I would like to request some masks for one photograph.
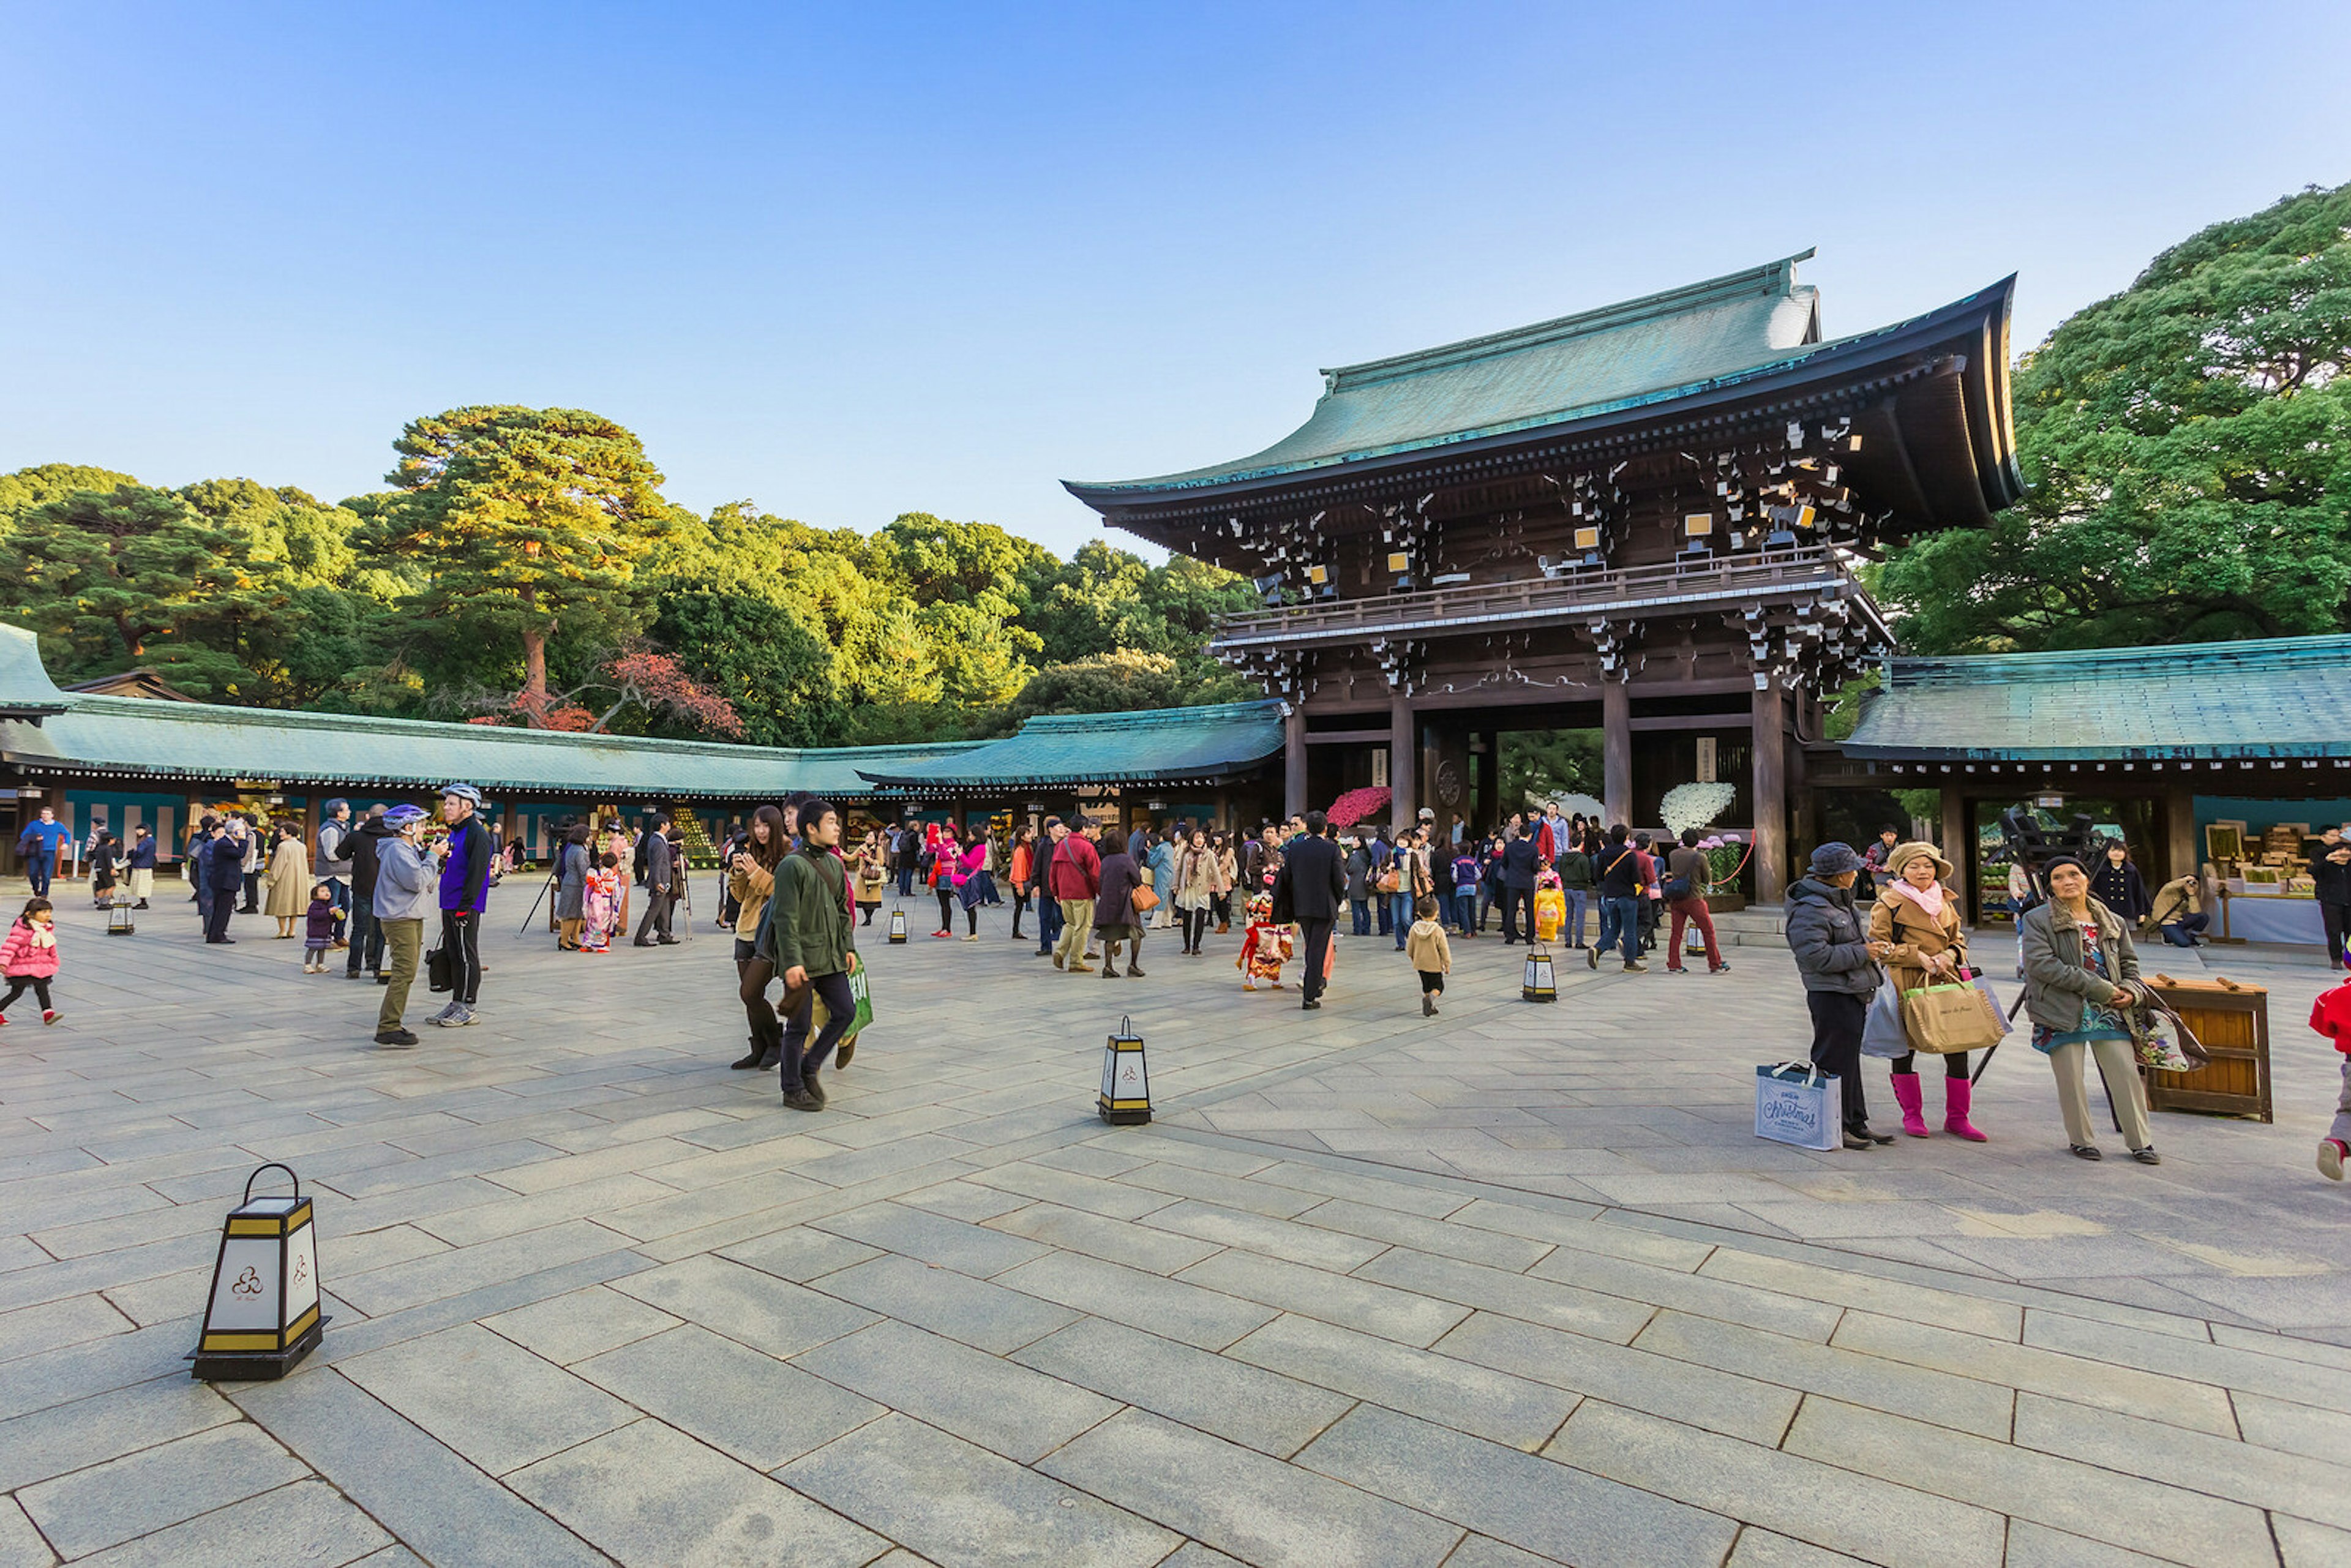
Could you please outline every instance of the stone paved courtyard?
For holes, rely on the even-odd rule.
[[[2067,1157],[2044,1065],[2019,1039],[2001,1051],[1978,1101],[1988,1146],[1938,1137],[1861,1155],[1803,1155],[1751,1138],[1751,1065],[1800,1052],[1802,1004],[1785,953],[1740,947],[1729,977],[1615,976],[1562,965],[1560,1006],[1518,1001],[1515,949],[1463,942],[1443,1018],[1422,1020],[1409,974],[1382,942],[1346,942],[1326,1009],[1238,989],[1230,936],[1188,961],[1155,936],[1141,980],[1059,975],[986,924],[983,942],[872,946],[880,1019],[820,1116],[781,1110],[771,1077],[726,1071],[742,1038],[724,936],[589,959],[510,937],[523,902],[500,895],[479,1025],[394,1054],[368,1045],[375,988],[298,973],[298,947],[241,918],[236,950],[205,949],[171,887],[132,939],[107,940],[88,910],[66,909],[60,1027],[16,1013],[0,1051],[0,1562],[192,1564],[2011,1564],[2351,1563],[2351,1197],[2310,1169],[2334,1062],[2300,1022],[2325,971],[2229,956],[2214,967],[2274,987],[2278,1124],[2159,1115],[2160,1169]],[[222,1216],[260,1160],[289,1162],[315,1197],[331,1324],[320,1350],[283,1384],[204,1386],[185,1376]],[[1091,1113],[1102,1038],[1125,1013],[1149,1040],[1157,1124],[1107,1130]]]

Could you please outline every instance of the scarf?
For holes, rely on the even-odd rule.
[[[57,946],[54,925],[44,925],[30,921],[22,922],[30,934],[30,945],[37,949],[54,949]]]
[[[1888,891],[1897,896],[1907,897],[1938,924],[1945,905],[1945,889],[1939,882],[1932,883],[1923,891],[1901,878],[1887,884]]]

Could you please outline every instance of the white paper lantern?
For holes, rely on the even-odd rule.
[[[1107,1039],[1097,1112],[1104,1122],[1114,1125],[1149,1123],[1151,1115],[1144,1040],[1133,1030],[1130,1019],[1123,1016],[1121,1029]]]

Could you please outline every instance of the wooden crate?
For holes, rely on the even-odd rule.
[[[2150,1109],[2201,1111],[2256,1117],[2264,1124],[2273,1121],[2265,988],[2231,982],[2223,977],[2179,979],[2159,974],[2149,977],[2153,989],[2179,1013],[2211,1057],[2210,1064],[2189,1074],[2142,1069]]]

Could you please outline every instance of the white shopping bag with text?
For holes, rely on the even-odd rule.
[[[1828,1151],[1840,1147],[1841,1080],[1806,1062],[1784,1062],[1756,1067],[1755,1135],[1811,1150]]]

